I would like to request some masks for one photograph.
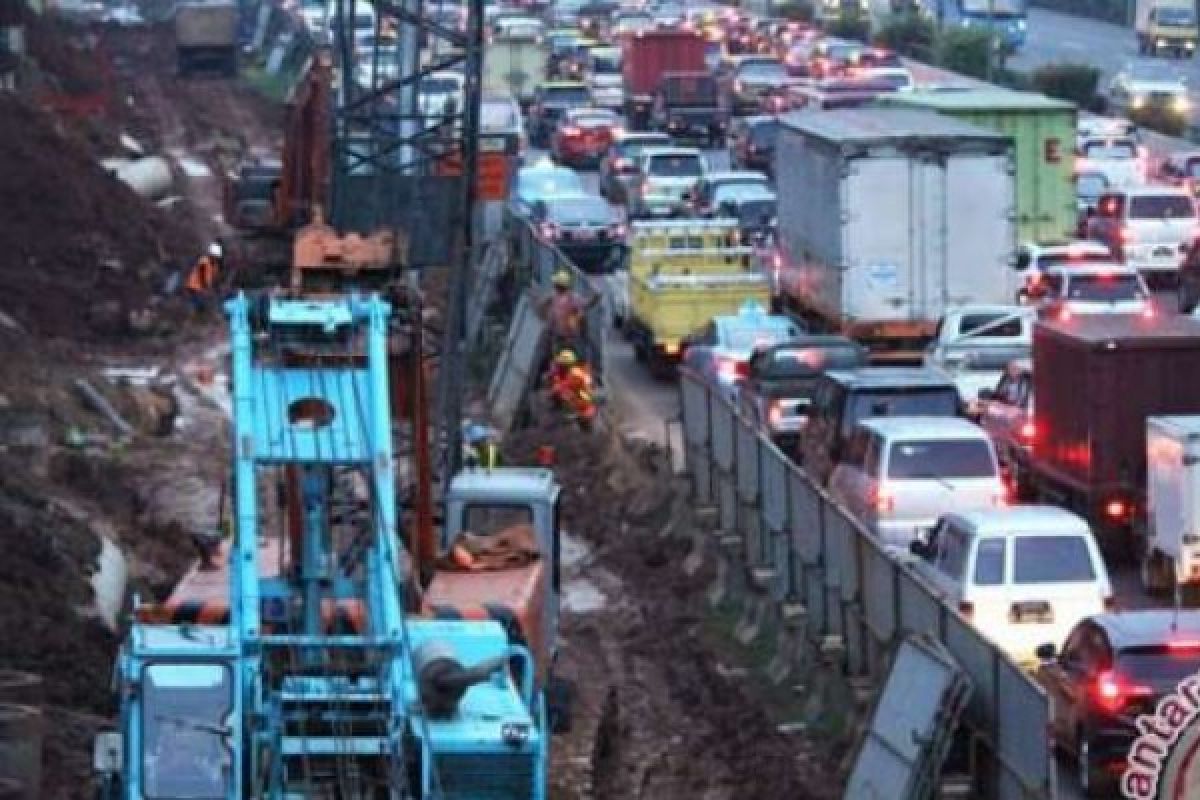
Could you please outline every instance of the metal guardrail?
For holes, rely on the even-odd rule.
[[[776,603],[803,606],[807,614],[806,635],[815,642],[841,637],[847,675],[883,682],[894,650],[907,635],[924,634],[942,643],[976,687],[961,721],[973,740],[972,756],[979,785],[974,796],[1010,800],[1049,800],[1055,796],[1055,770],[1048,738],[1049,702],[1042,688],[931,590],[912,569],[886,553],[867,531],[734,409],[729,400],[685,369],[680,376],[685,459],[696,506],[715,506],[721,531],[740,535],[738,554],[742,568],[767,578],[766,592]]]

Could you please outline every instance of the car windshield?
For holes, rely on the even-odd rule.
[[[1166,26],[1181,27],[1194,27],[1196,24],[1196,18],[1195,14],[1191,9],[1183,8],[1158,8],[1155,13],[1155,21],[1159,24]]]
[[[716,186],[713,192],[714,202],[756,199],[773,199],[774,195],[764,180],[748,178],[727,182],[723,182]]]
[[[518,179],[518,192],[523,195],[551,196],[578,193],[582,193],[584,189],[580,177],[572,171],[562,169],[560,170],[542,170],[531,172],[522,172]]]
[[[519,125],[520,118],[518,110],[511,102],[504,100],[485,100],[481,101],[480,114],[480,125],[484,130],[493,131],[506,131],[516,129]]]
[[[701,177],[703,173],[703,166],[699,155],[683,154],[661,155],[651,156],[648,160],[646,173],[660,177]]]
[[[544,100],[546,104],[564,106],[576,106],[589,104],[591,99],[587,87],[549,87],[544,90]]]
[[[966,337],[994,337],[1015,338],[1026,337],[1028,333],[1028,325],[1025,317],[1019,313],[1008,312],[986,313],[965,314],[959,324],[959,335]]]
[[[968,372],[997,372],[1002,370],[1012,361],[1029,357],[1030,347],[994,346],[969,346],[965,345],[945,348],[945,359],[956,364],[959,369]]]
[[[604,48],[602,49],[594,49],[591,54],[592,68],[594,72],[603,73],[616,73],[621,71],[621,53],[619,49],[613,48]]]
[[[607,203],[597,196],[580,196],[582,197],[558,198],[549,206],[550,217],[556,222],[567,224],[575,224],[584,223],[592,225],[606,225],[612,223],[612,213]]]
[[[892,445],[889,452],[887,474],[890,479],[934,479],[995,477],[996,467],[987,442],[980,439],[964,439],[960,440],[920,440],[897,442]]]
[[[1031,535],[1017,537],[1015,541],[1013,572],[1013,583],[1020,584],[1071,582],[1093,582],[1096,577],[1086,539],[1077,535]]]
[[[1070,277],[1067,290],[1067,297],[1072,300],[1111,302],[1138,300],[1142,295],[1141,285],[1136,275],[1127,273],[1117,274],[1075,274]]]
[[[857,348],[846,346],[834,346],[832,347],[812,347],[778,348],[772,352],[766,366],[762,371],[763,377],[777,380],[813,377],[826,370],[852,368],[861,366],[865,360]]]
[[[632,159],[636,158],[646,149],[652,147],[661,147],[669,144],[669,140],[665,137],[649,137],[645,138],[631,138],[623,139],[617,146],[617,150],[621,156]]]
[[[1143,195],[1131,197],[1129,208],[1129,218],[1134,219],[1166,219],[1195,217],[1195,211],[1192,200],[1185,196],[1170,194],[1172,195]]]
[[[610,127],[615,127],[617,123],[617,119],[615,115],[600,113],[578,114],[571,118],[571,122],[576,125],[583,128]]]
[[[1174,74],[1169,66],[1163,63],[1147,62],[1133,63],[1128,69],[1128,73],[1131,79],[1136,82],[1161,82],[1181,84],[1181,79]]]
[[[1037,267],[1042,270],[1057,266],[1067,266],[1093,264],[1105,264],[1113,262],[1113,258],[1109,253],[1101,251],[1081,250],[1072,252],[1068,251],[1049,252],[1039,255],[1037,259]]]
[[[852,392],[843,421],[843,436],[848,436],[856,424],[861,420],[873,417],[904,416],[957,416],[959,401],[958,390],[951,386],[946,388],[937,387],[923,388],[865,389]]]
[[[747,79],[765,81],[781,81],[786,80],[788,76],[785,68],[781,63],[774,61],[755,61],[741,65],[738,70],[739,77]]]
[[[727,331],[724,341],[723,346],[731,350],[749,352],[772,346],[795,336],[797,332],[793,329],[784,330],[777,328],[736,327]]]
[[[777,140],[780,128],[780,123],[773,121],[758,124],[751,128],[749,135],[750,140],[758,147],[774,147]]]
[[[1136,147],[1132,142],[1087,142],[1083,148],[1083,156],[1089,159],[1111,160],[1136,159],[1138,154]]]
[[[451,94],[459,90],[459,84],[454,78],[444,77],[428,77],[421,80],[419,87],[419,91],[424,94]]]
[[[1096,198],[1109,188],[1109,181],[1102,173],[1082,173],[1077,176],[1076,189],[1078,195],[1085,197]]]
[[[768,199],[746,199],[736,202],[736,214],[740,224],[744,227],[769,225],[776,215],[776,205],[773,195]]]
[[[1120,674],[1139,683],[1147,683],[1157,687],[1174,686],[1186,678],[1200,672],[1200,648],[1190,645],[1186,647],[1150,646],[1127,648],[1118,651],[1116,667]]]

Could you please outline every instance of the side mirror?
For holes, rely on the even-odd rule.
[[[1056,646],[1052,643],[1043,643],[1035,648],[1035,656],[1041,661],[1046,662],[1053,661],[1057,656]]]

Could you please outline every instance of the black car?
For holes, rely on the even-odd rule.
[[[727,115],[721,107],[719,100],[717,79],[705,72],[671,72],[664,74],[657,89],[651,114],[651,124],[655,130],[665,132],[674,139],[697,140],[716,146],[724,137],[727,125]]]
[[[814,335],[801,337],[759,351],[750,358],[748,375],[738,385],[738,402],[745,416],[763,430],[786,452],[793,452],[798,444],[800,433],[807,422],[813,394],[818,379],[827,369],[852,369],[865,366],[868,360],[868,350],[849,338],[839,336]]]
[[[536,88],[529,118],[529,134],[531,142],[535,147],[544,148],[549,146],[550,138],[562,117],[569,109],[590,107],[594,105],[591,93],[586,84],[579,82],[558,81],[542,84]]]
[[[549,202],[540,201],[534,205],[532,217],[537,224],[538,236],[542,241],[556,245],[575,265],[587,272],[602,273],[613,271],[623,260],[626,228],[607,201],[597,195],[582,195],[558,197]]]
[[[769,175],[773,175],[775,147],[781,123],[778,118],[771,116],[759,116],[739,119],[732,127],[729,143],[729,158],[732,169],[757,170]]]
[[[777,233],[777,198],[774,192],[766,187],[746,184],[729,186],[720,188],[714,193],[715,211],[716,216],[737,219],[741,244],[745,246],[766,247],[774,243]]]
[[[1130,751],[1138,735],[1134,720],[1141,714],[1153,715],[1159,702],[1185,679],[1200,672],[1200,611],[1163,609],[1106,613],[1085,618],[1074,627],[1059,652],[1053,644],[1044,644],[1036,650],[1042,662],[1037,675],[1052,703],[1051,735],[1059,750],[1075,755],[1080,786],[1087,797],[1116,797],[1116,779],[1124,772]]]

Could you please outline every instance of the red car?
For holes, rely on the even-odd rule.
[[[551,147],[552,156],[560,164],[574,166],[598,164],[616,138],[623,132],[617,114],[605,109],[584,108],[569,110],[562,118],[552,138]]]

